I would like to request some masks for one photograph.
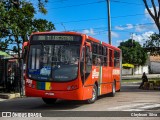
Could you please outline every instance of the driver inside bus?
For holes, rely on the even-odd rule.
[[[95,57],[94,62],[94,64],[98,66],[101,65],[101,59],[99,57]]]
[[[71,64],[79,65],[78,64],[79,59],[74,57],[71,59]]]

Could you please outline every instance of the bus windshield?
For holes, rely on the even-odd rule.
[[[31,45],[30,48],[29,54],[28,69],[28,74],[29,78],[31,78],[35,80],[44,81],[51,81],[62,82],[74,80],[77,77],[78,73],[78,65],[80,53],[80,45],[71,44],[65,45],[64,44],[48,45],[42,43],[42,44],[35,45]]]

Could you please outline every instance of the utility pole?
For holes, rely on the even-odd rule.
[[[133,33],[131,33],[132,45],[132,49],[133,47]]]
[[[66,29],[63,23],[60,24],[63,26],[63,27],[66,33]]]
[[[111,23],[110,10],[110,0],[106,0],[107,4],[107,9],[108,13],[107,17],[108,15],[108,40],[109,44],[112,44],[111,39]]]

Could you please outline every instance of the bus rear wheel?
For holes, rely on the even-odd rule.
[[[55,103],[57,99],[53,98],[42,98],[43,101],[47,104],[54,104]]]
[[[95,102],[97,99],[98,94],[97,93],[97,86],[95,84],[92,90],[92,98],[88,99],[87,102],[88,103],[90,104]]]

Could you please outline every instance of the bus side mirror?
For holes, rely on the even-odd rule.
[[[22,48],[22,53],[24,49],[24,48],[28,46],[28,42],[24,42]]]
[[[27,55],[28,46],[28,42],[24,42],[22,48],[22,59],[25,59],[26,53]]]

